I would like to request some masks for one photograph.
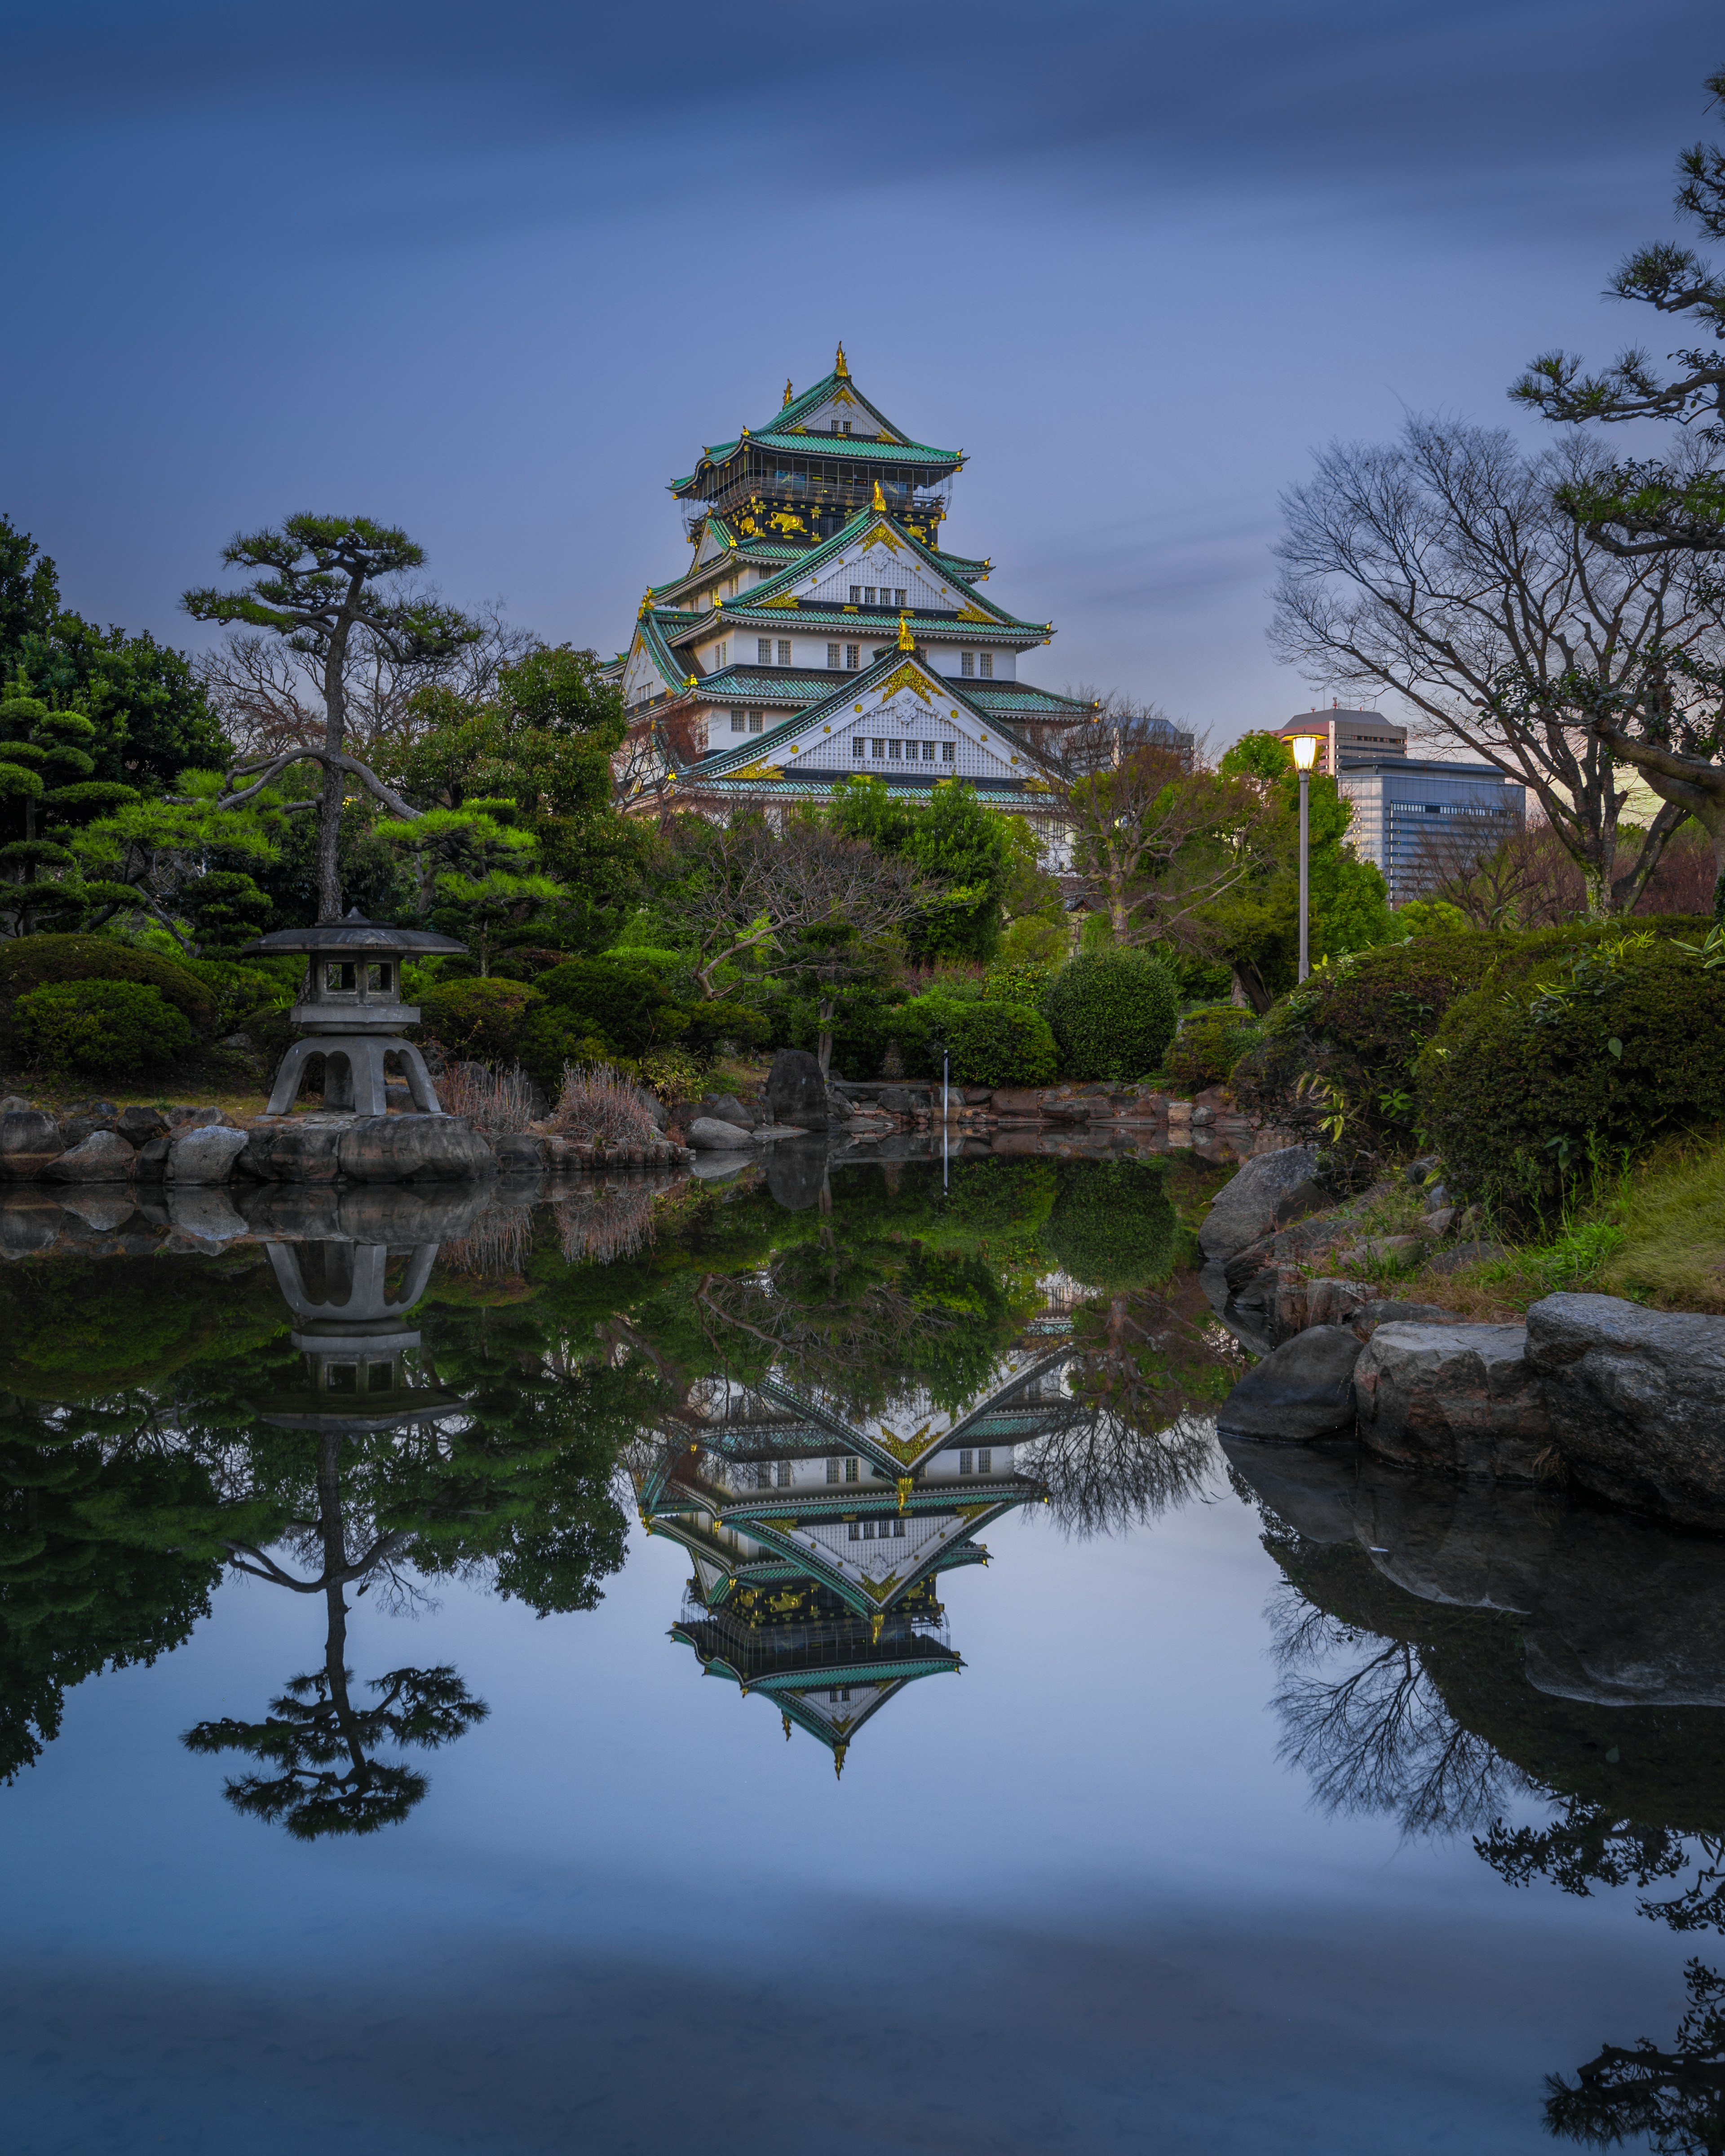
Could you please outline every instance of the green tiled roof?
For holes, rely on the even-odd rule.
[[[726,442],[706,445],[694,472],[672,482],[670,490],[676,496],[693,489],[704,474],[721,467],[747,442],[775,452],[838,454],[860,461],[956,469],[963,462],[963,452],[941,449],[906,437],[860,393],[851,377],[833,372],[773,416],[766,427]],[[803,416],[818,408],[842,387],[859,408],[896,438],[890,442],[850,435],[794,432]]]
[[[704,783],[711,777],[721,778],[770,757],[774,750],[788,742],[830,706],[836,714],[854,702],[856,695],[885,679],[903,662],[905,655],[894,646],[865,670],[839,678],[825,695],[755,735],[747,736],[734,747],[711,750],[685,768]],[[962,685],[934,675],[943,695],[969,711],[975,719],[1010,734],[993,715],[971,699],[971,684]],[[1010,736],[1014,747],[1022,750],[1024,744]]]
[[[724,559],[751,562],[788,564],[806,558],[819,542],[810,541],[743,539],[737,536],[728,521],[715,515],[710,521],[725,536],[729,551]],[[993,571],[993,565],[991,559],[967,557],[944,551],[929,550],[931,560],[939,567],[942,573],[965,580],[975,580]],[[719,557],[653,589],[667,591],[715,572]]]
[[[890,513],[870,508],[860,512],[830,537],[811,549],[777,575],[753,588],[748,595],[749,605],[759,607],[766,598],[787,592],[791,585],[812,571],[821,569],[874,525],[885,521],[905,547],[927,567],[960,586],[968,598],[1000,626],[1033,631],[1039,640],[1050,633],[1045,625],[1020,622],[978,593],[960,576],[941,566],[941,557]],[[965,629],[984,626],[966,623]]]
[[[1037,716],[1090,716],[1096,708],[1091,703],[1024,683],[966,680],[963,685],[967,694],[982,709],[999,720],[1024,719]]]

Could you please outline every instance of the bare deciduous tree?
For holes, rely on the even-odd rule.
[[[1576,682],[1592,683],[1597,696],[1636,690],[1664,652],[1714,649],[1721,628],[1710,588],[1682,558],[1623,559],[1597,545],[1558,503],[1562,490],[1585,484],[1601,460],[1591,445],[1578,439],[1527,459],[1507,434],[1459,422],[1414,419],[1391,445],[1336,445],[1320,455],[1314,479],[1287,494],[1272,644],[1315,680],[1401,696],[1429,734],[1462,746],[1530,788],[1544,819],[1584,870],[1589,911],[1603,916],[1630,910],[1687,809],[1668,803],[1631,848],[1628,866],[1619,868],[1620,827],[1629,791],[1617,768],[1625,753],[1571,694]]]
[[[424,721],[413,708],[417,691],[431,685],[447,688],[465,703],[482,703],[495,694],[501,670],[536,646],[532,632],[506,622],[501,600],[476,609],[470,619],[479,636],[439,659],[401,658],[391,646],[362,627],[347,649],[345,701],[347,738],[357,754],[372,762],[387,761],[413,739]],[[216,649],[201,655],[194,669],[230,741],[246,756],[266,755],[321,740],[326,721],[324,655],[305,639],[236,629]],[[435,604],[437,594],[409,588],[398,595],[414,603]]]

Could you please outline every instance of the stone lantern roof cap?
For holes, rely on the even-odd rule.
[[[468,947],[455,939],[431,932],[400,927],[373,922],[359,913],[357,906],[338,922],[282,930],[258,937],[244,947],[240,955],[270,956],[298,953],[461,954]]]

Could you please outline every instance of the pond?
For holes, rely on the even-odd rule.
[[[1560,2137],[1681,2151],[1725,2146],[1725,1543],[1657,1530],[1550,1491],[1464,1487],[1365,1466],[1350,1450],[1217,1444],[1211,1411],[1242,1363],[1196,1287],[1189,1218],[1225,1170],[1179,1153],[1163,1158],[909,1159],[778,1175],[461,1194],[259,1191],[203,1216],[13,1191],[0,1211],[0,1814],[11,1858],[0,1949],[0,2065],[10,2151],[401,2152],[940,2152],[1534,2150]]]

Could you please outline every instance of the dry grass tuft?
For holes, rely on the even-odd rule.
[[[659,1135],[648,1096],[608,1065],[598,1064],[584,1067],[565,1065],[562,1088],[548,1126],[555,1133],[577,1143],[606,1148],[644,1146],[654,1142]]]
[[[470,1062],[449,1065],[435,1082],[441,1103],[448,1113],[470,1118],[476,1128],[493,1137],[526,1132],[533,1120],[531,1084],[520,1064],[506,1068]]]

